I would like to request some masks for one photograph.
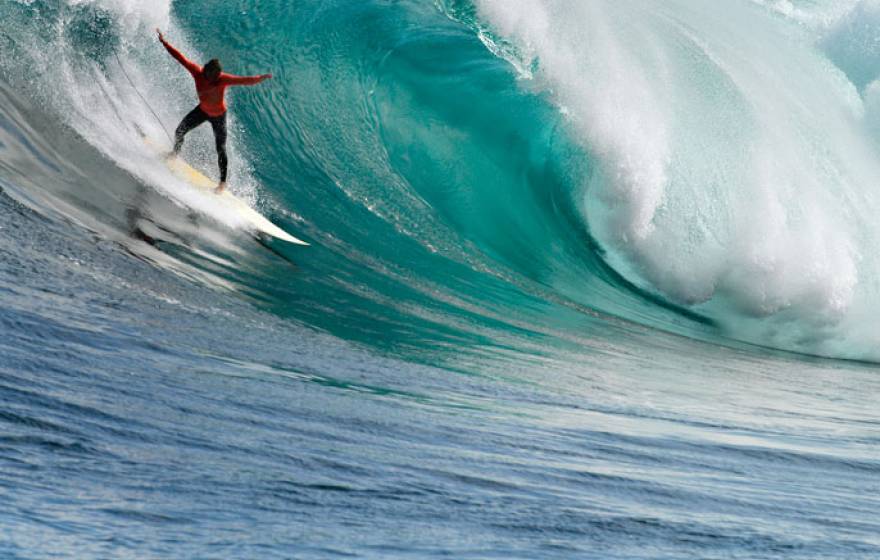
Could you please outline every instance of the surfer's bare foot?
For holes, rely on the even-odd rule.
[[[178,153],[172,150],[166,153],[165,156],[166,161],[171,160],[177,157]]]
[[[226,182],[224,181],[220,181],[214,191],[217,194],[222,194],[224,191],[226,187]]]

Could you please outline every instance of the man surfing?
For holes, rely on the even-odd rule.
[[[202,67],[186,58],[183,54],[166,41],[161,31],[156,29],[159,40],[173,58],[177,60],[193,77],[200,103],[182,119],[175,131],[175,143],[171,156],[176,156],[182,146],[186,133],[207,121],[211,123],[214,134],[220,172],[220,180],[215,190],[218,195],[226,188],[228,160],[226,152],[226,106],[224,96],[226,87],[236,85],[254,85],[272,77],[271,73],[254,76],[239,76],[223,73],[218,59],[211,59]]]

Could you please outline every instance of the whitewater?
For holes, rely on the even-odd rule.
[[[878,381],[880,280],[880,3],[873,0],[443,0],[195,3],[163,0],[0,0],[0,387],[0,557],[7,558],[432,558],[880,558]],[[232,74],[274,73],[271,82],[228,92],[231,190],[281,227],[312,244],[306,248],[256,238],[236,216],[176,178],[140,137],[166,146],[178,121],[197,103],[190,78],[157,42],[155,28],[195,61],[218,57]],[[214,179],[218,170],[209,126],[188,135],[183,157]]]

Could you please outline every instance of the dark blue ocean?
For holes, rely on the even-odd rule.
[[[880,3],[864,0],[207,0],[0,0],[0,558],[507,559],[880,559],[880,189]],[[274,73],[272,81],[228,91],[231,190],[309,247],[256,237],[237,217],[174,176],[140,136],[160,144],[197,101],[191,79],[157,42],[154,28],[200,63],[215,56],[234,74]],[[205,126],[188,135],[182,156],[211,177],[218,176],[211,131]]]

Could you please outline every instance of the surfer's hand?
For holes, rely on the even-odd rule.
[[[160,42],[164,42],[164,36],[163,34],[157,26],[156,31]]]
[[[260,76],[261,80],[262,81],[273,78],[273,75],[271,74],[264,74]]]

